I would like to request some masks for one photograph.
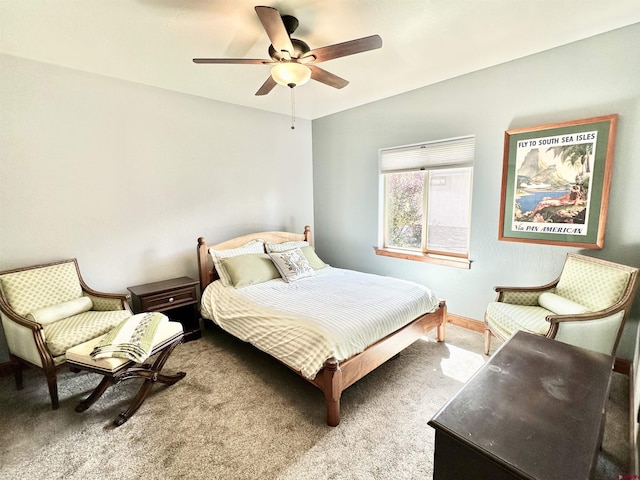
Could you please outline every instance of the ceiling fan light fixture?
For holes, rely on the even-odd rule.
[[[286,61],[284,62],[280,62],[273,66],[271,70],[271,75],[275,81],[279,84],[293,88],[294,87],[303,85],[308,82],[311,77],[311,70],[308,66],[295,62],[290,62]]]

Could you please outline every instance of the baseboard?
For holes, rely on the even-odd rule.
[[[481,333],[484,333],[485,329],[483,321],[473,319],[457,315],[447,312],[447,323],[459,326],[474,331]]]
[[[485,322],[457,315],[447,312],[447,322],[467,329],[481,333],[485,331],[484,323]],[[614,371],[625,375],[629,376],[631,371],[631,362],[621,358],[615,358]]]

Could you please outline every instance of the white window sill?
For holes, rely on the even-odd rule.
[[[374,248],[376,255],[386,256],[390,257],[403,259],[407,260],[423,262],[452,267],[466,269],[470,269],[471,265],[471,259],[448,256],[431,254],[427,254],[419,252],[413,252],[402,250],[387,248]]]

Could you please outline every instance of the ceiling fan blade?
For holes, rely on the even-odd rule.
[[[315,57],[315,62],[321,62],[337,58],[364,52],[380,48],[382,47],[382,39],[378,34],[333,45],[322,47],[312,50],[305,55],[302,60],[310,56]]]
[[[274,8],[265,6],[256,6],[255,10],[273,46],[278,52],[285,51],[293,53],[294,49],[289,35],[278,10]]]
[[[256,59],[225,58],[194,58],[193,62],[197,64],[269,64],[274,62],[272,60]]]
[[[268,78],[260,88],[255,94],[256,96],[260,96],[268,94],[277,84],[275,80],[270,76]]]
[[[348,85],[349,83],[348,81],[321,68],[314,65],[307,65],[311,70],[311,78],[317,81],[338,89],[340,89]]]

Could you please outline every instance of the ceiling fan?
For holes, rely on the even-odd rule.
[[[311,50],[309,46],[301,40],[290,37],[300,24],[295,17],[287,15],[281,15],[277,9],[266,6],[256,6],[255,10],[271,42],[268,51],[270,59],[205,58],[194,58],[193,62],[199,64],[258,64],[273,65],[270,76],[254,95],[266,95],[278,84],[285,85],[291,88],[301,85],[312,79],[338,89],[348,86],[348,81],[319,67],[315,64],[329,60],[381,48],[382,40],[378,34]]]

